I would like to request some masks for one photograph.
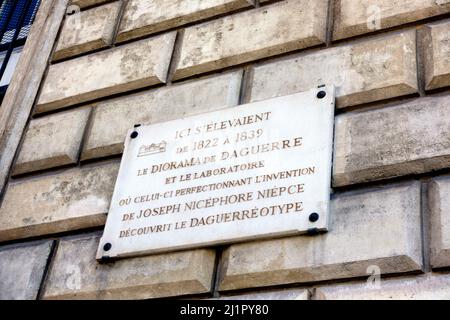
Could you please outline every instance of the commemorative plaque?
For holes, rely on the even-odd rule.
[[[258,239],[301,234],[310,231],[326,231],[328,226],[334,125],[334,87],[323,87],[306,92],[285,96],[172,121],[133,128],[128,134],[104,233],[98,248],[97,259],[122,257],[200,247]]]

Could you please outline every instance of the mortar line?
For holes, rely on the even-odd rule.
[[[124,16],[125,10],[129,0],[122,0],[120,6],[117,19],[116,20],[115,24],[112,38],[111,43],[108,47],[112,48],[116,46],[117,34],[118,36],[119,29]]]
[[[328,3],[327,14],[326,35],[326,39],[325,43],[327,49],[328,48],[332,46],[332,42],[334,26],[334,22],[335,0],[329,0]]]
[[[430,272],[432,268],[431,269],[430,256],[430,249],[431,251],[430,245],[431,241],[430,240],[430,221],[429,198],[428,196],[429,192],[429,185],[430,181],[431,180],[427,179],[421,182],[421,195],[420,202],[421,224],[422,256],[423,272]]]
[[[36,300],[42,300],[42,299],[44,292],[46,283],[52,266],[54,261],[54,257],[56,256],[57,249],[59,245],[59,239],[53,239],[51,240],[52,242],[50,252],[47,258],[46,263],[42,277],[39,287],[38,292],[36,296]]]
[[[181,52],[184,35],[184,29],[180,29],[176,31],[176,33],[174,43],[172,50],[172,52],[169,64],[166,77],[165,86],[171,86],[173,82],[173,78],[175,74],[177,65],[179,58],[179,56]]]
[[[220,282],[220,278],[222,271],[222,260],[223,256],[224,248],[223,246],[220,246],[216,247],[216,257],[213,276],[212,283],[212,289],[211,291],[213,298],[218,298],[220,295],[219,290]]]

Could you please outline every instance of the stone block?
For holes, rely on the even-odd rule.
[[[123,150],[123,146],[126,134],[135,124],[149,125],[159,122],[167,121],[233,106],[238,104],[242,74],[241,70],[221,75],[174,85],[102,102],[95,107],[89,132],[82,156],[82,160],[120,154]]]
[[[59,60],[98,49],[104,48],[112,44],[116,24],[121,4],[118,0],[112,3],[66,16],[55,51],[53,58],[55,60]]]
[[[187,28],[184,32],[180,52],[178,58],[174,79],[179,79],[202,73],[227,67],[291,51],[318,45],[325,43],[326,33],[326,15],[328,0],[287,0],[269,6],[232,15],[209,22]]]
[[[394,106],[371,110],[366,112],[342,114],[336,118],[335,151],[333,173],[333,186],[341,186],[370,181],[379,180],[413,174],[419,174],[450,167],[450,142],[448,138],[450,134],[450,95],[417,99]]]
[[[253,0],[211,0],[207,1],[201,0],[152,0],[148,1],[136,0],[132,0],[127,3],[119,29],[117,41],[120,42],[136,38],[142,36],[174,28],[197,21],[228,13],[242,8],[249,7],[253,4]]]
[[[368,189],[334,195],[331,205],[330,224],[330,232],[314,236],[303,236],[232,245],[224,253],[221,266],[220,291],[296,283],[303,283],[348,278],[369,276],[370,266],[378,266],[383,274],[408,272],[421,270],[422,262],[420,204],[420,183],[413,182],[402,185],[388,186],[377,189]]]
[[[16,245],[12,245],[0,247],[0,300],[33,300],[37,298],[38,293],[42,280],[49,255],[51,250],[52,241],[39,242]]]
[[[236,295],[226,296],[222,296],[214,300],[309,300],[310,296],[308,289],[287,289],[285,290],[271,291],[263,292],[251,293]]]
[[[75,164],[78,160],[78,156],[84,132],[90,113],[91,108],[84,108],[66,112],[58,113],[53,115],[35,119],[31,121],[13,171],[14,175],[71,164]]]
[[[450,12],[450,2],[447,0],[402,0],[398,1],[386,0],[336,0],[335,5],[334,20],[334,39],[336,40],[376,31],[401,25],[444,14]]]
[[[342,108],[391,98],[416,93],[417,89],[416,37],[415,30],[386,36],[376,37],[372,39],[322,50],[314,53],[296,55],[267,63],[260,64],[255,67],[249,97],[251,102],[304,91],[323,84],[336,86],[336,103],[338,108]]]
[[[177,296],[209,292],[211,288],[214,267],[215,255],[214,249],[203,249],[119,260],[109,264],[99,264],[95,259],[99,239],[96,235],[78,239],[67,239],[60,242],[55,259],[46,284],[43,299],[144,299]]]
[[[100,5],[112,1],[110,0],[72,0],[71,3],[71,5],[75,5],[81,8],[83,8]]]
[[[431,230],[430,234],[431,238],[431,264],[433,268],[450,267],[450,185],[450,176],[444,176],[433,179],[430,183],[429,189],[430,226]]]
[[[446,22],[427,25],[424,29],[424,39],[425,43],[422,44],[424,51],[425,81],[427,90],[436,89],[448,86],[450,86],[450,20],[444,21]]]
[[[104,225],[118,170],[119,164],[116,160],[98,164],[85,166],[47,175],[42,175],[30,178],[20,179],[9,184],[0,211],[0,241],[17,239],[62,232]]]
[[[81,103],[127,91],[153,85],[160,84],[165,82],[174,44],[176,32],[172,32],[111,49],[50,65],[35,112],[44,112],[72,105]]]
[[[377,283],[357,282],[353,283],[325,286],[317,288],[315,297],[319,300],[450,300],[450,275],[446,274],[425,274],[427,275],[387,279],[382,279]]]

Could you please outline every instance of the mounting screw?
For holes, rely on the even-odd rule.
[[[103,251],[108,251],[112,248],[112,244],[110,243],[106,243],[103,248],[105,250]]]
[[[133,140],[134,139],[138,136],[138,132],[137,131],[133,131],[130,136]]]
[[[315,223],[313,222],[317,222],[319,219],[319,214],[317,213],[311,213],[309,217],[309,221]]]
[[[318,99],[322,99],[325,98],[327,93],[324,91],[322,90],[317,93],[317,97]]]

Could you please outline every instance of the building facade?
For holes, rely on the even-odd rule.
[[[450,299],[450,290],[450,178],[450,1],[446,0],[209,0],[50,0],[41,2],[0,108],[0,299],[151,299],[155,298],[316,299]],[[95,255],[105,224],[128,130],[135,125],[154,124],[310,90],[322,85],[336,86],[336,106],[330,230],[322,234],[277,238],[135,257],[99,263]]]

